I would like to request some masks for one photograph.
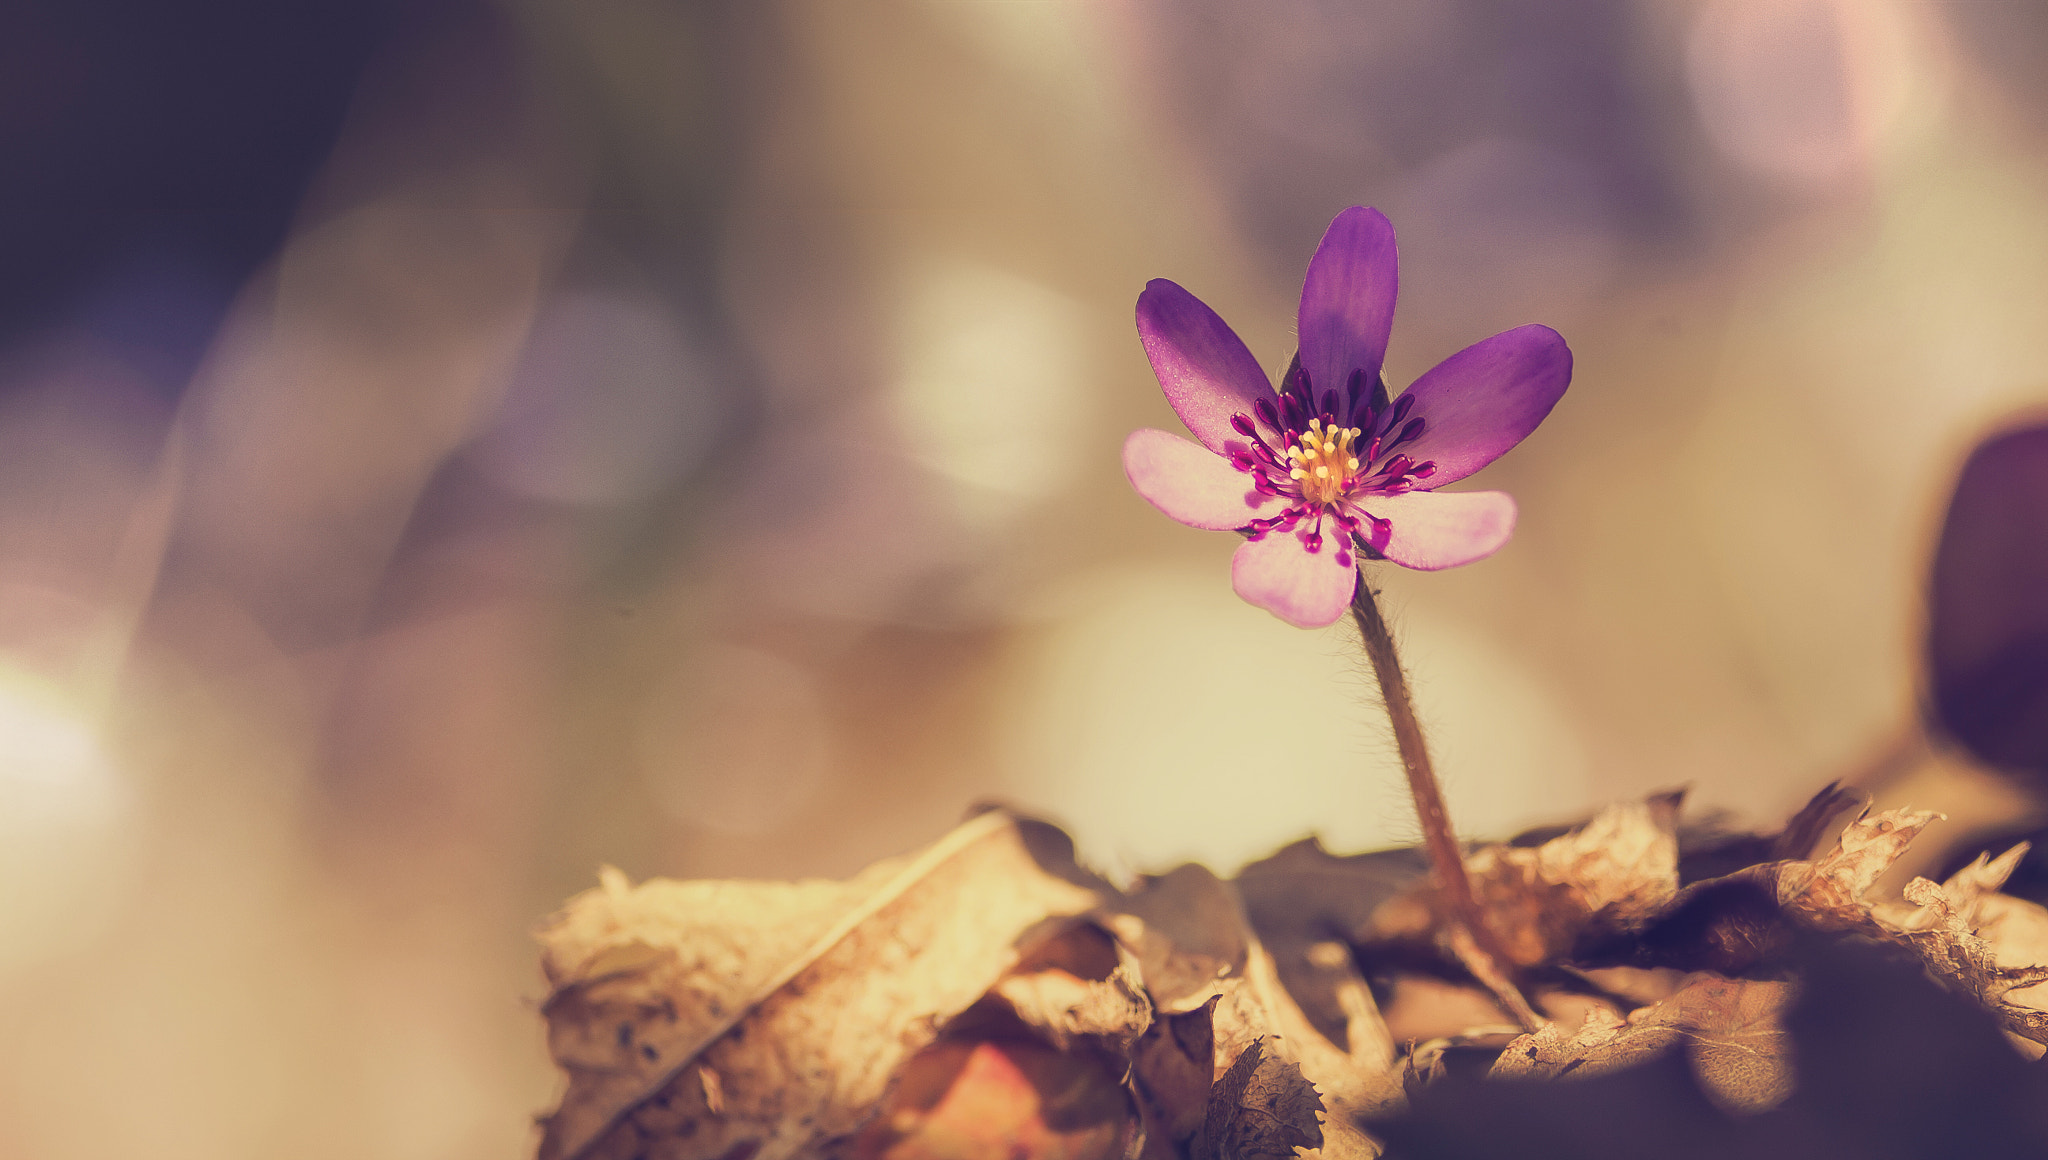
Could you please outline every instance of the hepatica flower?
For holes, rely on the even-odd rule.
[[[1470,563],[1493,553],[1510,538],[1517,513],[1513,499],[1502,491],[1441,493],[1437,489],[1476,472],[1517,444],[1547,415],[1568,386],[1572,359],[1563,338],[1546,326],[1528,325],[1496,335],[1449,357],[1390,400],[1381,373],[1397,291],[1398,263],[1393,228],[1378,210],[1354,206],[1336,217],[1308,265],[1298,315],[1299,351],[1277,394],[1244,343],[1213,311],[1177,284],[1160,278],[1149,283],[1136,306],[1139,334],[1166,398],[1200,445],[1155,428],[1133,432],[1124,447],[1125,470],[1136,491],[1170,517],[1196,528],[1239,531],[1247,538],[1232,560],[1232,583],[1239,596],[1300,627],[1320,627],[1338,620],[1351,601],[1360,547],[1405,567],[1430,571]]]

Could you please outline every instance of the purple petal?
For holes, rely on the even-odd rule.
[[[1251,486],[1251,476],[1235,469],[1227,460],[1181,437],[1155,429],[1141,429],[1128,436],[1122,453],[1127,476],[1138,493],[1171,518],[1188,525],[1209,530],[1228,530],[1242,527],[1255,518],[1276,515],[1288,504],[1284,497],[1260,495]]]
[[[1546,326],[1532,324],[1501,333],[1464,349],[1425,373],[1403,395],[1415,399],[1410,413],[1426,421],[1417,440],[1398,449],[1416,461],[1435,461],[1436,469],[1428,481],[1432,488],[1461,479],[1490,463],[1525,438],[1547,416],[1569,386],[1573,356],[1561,336]]]
[[[1137,302],[1137,324],[1142,343],[1167,400],[1188,429],[1210,450],[1223,454],[1227,442],[1244,443],[1229,425],[1233,413],[1251,413],[1258,400],[1275,396],[1265,373],[1241,340],[1215,312],[1180,286],[1162,278],[1150,281]]]
[[[1494,553],[1511,538],[1516,519],[1516,503],[1506,492],[1412,492],[1398,495],[1367,497],[1361,507],[1392,525],[1387,543],[1378,550],[1392,562],[1412,569],[1433,571],[1468,564]]]
[[[1291,532],[1275,531],[1239,546],[1232,560],[1232,582],[1237,595],[1297,627],[1316,628],[1334,623],[1347,610],[1356,582],[1356,557],[1339,528],[1326,518],[1319,550],[1310,553],[1305,542],[1315,520],[1305,520]]]
[[[1353,207],[1340,213],[1330,226],[1307,268],[1298,314],[1298,339],[1302,364],[1315,391],[1344,390],[1353,370],[1362,370],[1367,387],[1376,382],[1385,355],[1397,295],[1398,260],[1393,227],[1377,209]]]

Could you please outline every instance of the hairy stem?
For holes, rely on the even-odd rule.
[[[1394,642],[1378,608],[1374,593],[1360,572],[1351,606],[1389,716],[1424,836],[1424,843],[1441,898],[1447,907],[1452,947],[1467,967],[1526,1029],[1533,1030],[1543,1022],[1512,982],[1506,966],[1510,961],[1475,897],[1419,723],[1415,715]]]

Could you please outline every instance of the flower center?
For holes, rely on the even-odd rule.
[[[1413,446],[1427,427],[1424,417],[1410,415],[1415,398],[1408,394],[1376,406],[1375,398],[1384,399],[1383,389],[1368,397],[1361,372],[1354,372],[1343,394],[1327,390],[1316,400],[1298,363],[1290,371],[1279,396],[1257,400],[1251,413],[1233,413],[1229,423],[1247,442],[1228,451],[1231,466],[1249,475],[1256,493],[1289,501],[1279,515],[1251,520],[1239,530],[1255,541],[1276,529],[1290,532],[1305,519],[1312,522],[1302,541],[1312,553],[1324,542],[1325,520],[1332,521],[1342,563],[1346,546],[1355,537],[1375,549],[1385,546],[1392,531],[1389,522],[1359,507],[1359,501],[1413,491],[1436,473],[1434,461],[1418,461],[1397,449]]]
[[[1328,505],[1343,497],[1363,464],[1352,446],[1361,433],[1360,428],[1327,426],[1319,418],[1309,420],[1308,429],[1300,433],[1297,444],[1286,449],[1290,478],[1299,484],[1303,499],[1314,505]]]

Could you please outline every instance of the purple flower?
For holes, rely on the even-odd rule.
[[[1511,536],[1517,508],[1503,492],[1440,493],[1434,490],[1478,471],[1526,437],[1551,410],[1569,384],[1572,357],[1562,337],[1544,325],[1521,326],[1470,346],[1428,371],[1397,398],[1389,398],[1381,372],[1397,291],[1398,261],[1392,224],[1378,210],[1353,206],[1333,220],[1307,270],[1298,315],[1299,351],[1278,394],[1241,340],[1213,311],[1177,284],[1163,279],[1151,281],[1136,304],[1139,334],[1168,401],[1201,445],[1153,428],[1133,432],[1123,448],[1127,476],[1138,493],[1172,518],[1197,528],[1240,531],[1247,539],[1233,558],[1232,583],[1239,596],[1300,627],[1322,627],[1340,618],[1352,597],[1359,546],[1410,569],[1435,570],[1470,563],[1493,553]]]

